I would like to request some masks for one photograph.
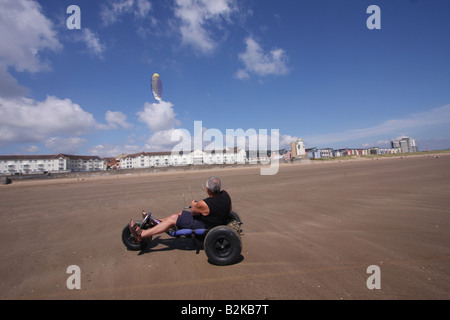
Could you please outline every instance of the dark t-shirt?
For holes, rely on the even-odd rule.
[[[220,225],[226,225],[230,214],[231,208],[231,198],[225,190],[221,190],[218,196],[209,197],[203,200],[208,205],[210,212],[207,216],[200,216],[200,220],[204,223],[206,227],[211,228]]]

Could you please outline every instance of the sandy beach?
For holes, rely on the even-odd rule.
[[[0,187],[0,299],[231,299],[276,299],[450,299],[450,155],[443,154],[436,158],[432,156],[399,157],[358,161],[324,162],[305,165],[282,165],[275,176],[261,176],[259,167],[134,175],[77,179],[19,181]],[[200,199],[206,196],[202,186],[210,174],[222,178],[223,187],[231,195],[234,208],[244,221],[242,237],[242,258],[235,264],[223,267],[210,264],[202,248],[198,251],[192,247],[191,239],[174,239],[165,234],[155,237],[145,253],[127,251],[121,240],[121,232],[131,218],[138,219],[143,209],[152,212],[155,217],[163,217],[179,211],[193,199]],[[68,277],[67,268],[72,265],[80,266],[81,274],[81,289],[68,290],[66,283]],[[379,267],[381,289],[368,289],[366,282],[370,275],[366,269],[373,264]]]

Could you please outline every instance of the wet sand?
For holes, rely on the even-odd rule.
[[[357,161],[327,162],[304,165],[283,165],[275,176],[261,176],[259,168],[204,170],[183,173],[147,174],[86,179],[82,182],[75,179],[36,181],[20,181],[0,186],[0,299],[230,299],[450,299],[450,155],[443,154],[437,158],[424,156]],[[121,231],[131,218],[137,219],[144,208],[157,217],[163,217],[181,210],[192,198],[200,199],[206,196],[201,186],[209,175],[218,175],[233,200],[233,206],[243,220],[242,257],[236,264],[222,267],[209,264],[203,250],[194,249],[189,238],[174,239],[165,234],[155,237],[148,251],[143,253],[127,251],[121,241]],[[81,271],[81,290],[69,290],[66,285],[69,265],[78,265]],[[371,264],[379,267],[381,289],[368,290],[366,282],[370,275],[366,271]]]

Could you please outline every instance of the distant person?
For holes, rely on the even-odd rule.
[[[192,201],[191,206],[191,211],[184,210],[168,217],[160,220],[160,223],[149,229],[143,230],[131,219],[129,226],[130,231],[133,235],[136,243],[140,243],[143,238],[148,238],[154,235],[166,232],[171,228],[175,226],[180,229],[209,229],[219,225],[226,225],[229,216],[232,210],[232,205],[230,196],[225,190],[221,190],[221,182],[219,178],[215,177],[209,177],[206,183],[206,190],[208,197],[199,201]]]

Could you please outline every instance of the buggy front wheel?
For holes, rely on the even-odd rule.
[[[152,238],[147,238],[143,239],[140,243],[136,243],[133,235],[129,229],[129,225],[127,224],[123,230],[122,233],[122,240],[124,244],[127,248],[128,250],[135,251],[144,250],[150,242]],[[141,226],[141,222],[136,222],[136,223],[139,227]]]

